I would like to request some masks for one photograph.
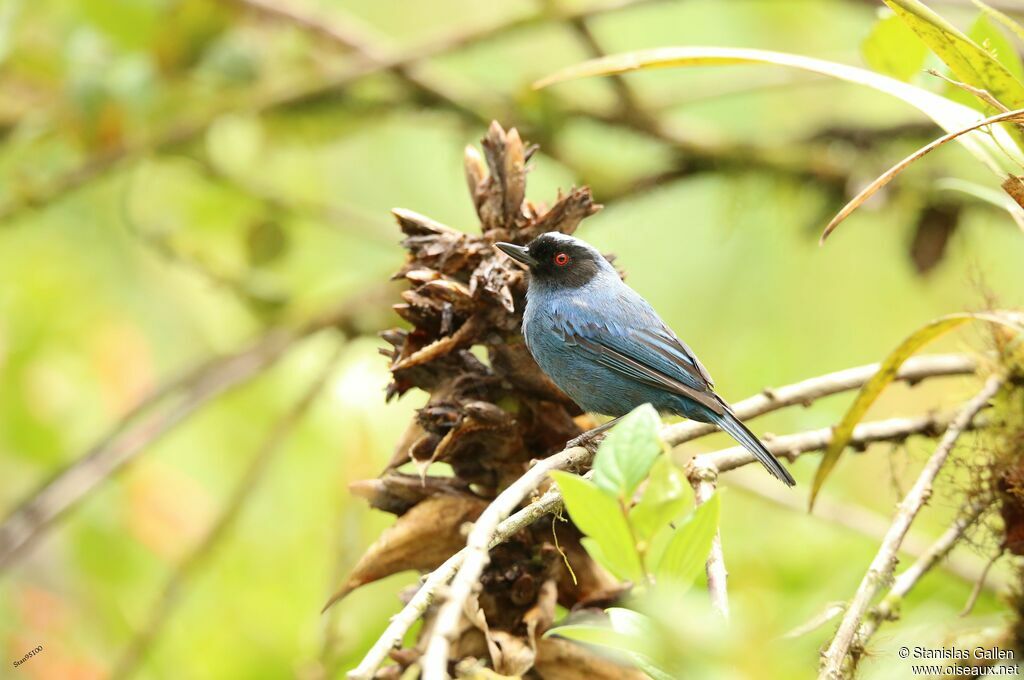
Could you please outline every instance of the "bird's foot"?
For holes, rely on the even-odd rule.
[[[596,449],[607,433],[607,431],[617,423],[620,418],[615,418],[597,427],[593,428],[570,440],[566,444],[566,448],[582,447],[592,451]]]

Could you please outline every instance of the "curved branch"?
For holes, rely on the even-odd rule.
[[[538,462],[527,472],[498,495],[476,521],[468,537],[462,564],[453,580],[448,596],[439,611],[422,662],[423,680],[446,680],[450,645],[455,640],[466,603],[479,585],[479,578],[490,559],[489,552],[498,526],[516,507],[546,479],[550,471],[588,463],[592,457],[593,453],[582,447],[574,447]]]
[[[0,527],[0,572],[11,565],[54,521],[78,503],[101,483],[165,434],[184,421],[201,407],[228,391],[245,383],[270,367],[298,342],[327,328],[338,328],[347,333],[354,332],[354,322],[368,303],[376,302],[377,295],[372,294],[339,306],[297,327],[274,329],[238,353],[204,362],[157,390],[117,423],[105,437],[85,454],[59,471],[39,489],[7,515]]]
[[[132,677],[173,609],[186,582],[204,562],[214,548],[229,531],[265,474],[272,461],[282,449],[284,444],[323,390],[341,355],[342,343],[333,353],[325,367],[295,403],[274,425],[233,490],[220,514],[197,546],[181,562],[166,583],[144,624],[137,632],[109,677],[115,680]]]
[[[412,599],[395,617],[358,666],[349,673],[349,680],[369,680],[387,657],[389,652],[400,644],[411,627],[437,598],[438,593],[459,570],[468,551],[466,547],[429,575]],[[735,409],[742,418],[750,418],[796,404],[808,405],[819,398],[858,388],[878,370],[879,364],[871,364],[828,374],[764,392],[736,404]],[[965,355],[930,355],[911,358],[905,363],[897,377],[912,384],[933,377],[973,374],[976,369],[975,359]],[[933,432],[936,426],[935,418],[901,419],[864,424],[855,430],[851,443],[856,446],[887,439],[902,440],[911,435]],[[551,489],[539,500],[497,525],[491,536],[490,547],[500,544],[510,536],[546,514],[558,511],[562,506],[561,496],[557,489]],[[700,423],[686,422],[664,427],[661,434],[664,439],[674,444],[699,438],[716,430]],[[544,460],[554,463],[547,470],[586,464],[592,456],[586,449],[573,448]],[[802,437],[803,447],[794,447],[794,439],[789,444],[793,456],[806,451],[819,450],[827,445],[830,429],[790,436]],[[729,453],[734,467],[751,461],[741,461]],[[786,439],[780,437],[772,441],[785,443]],[[541,475],[533,483],[538,484],[544,479]],[[708,461],[722,462],[712,456]]]
[[[983,409],[1001,388],[1004,378],[999,375],[993,375],[986,382],[982,390],[961,409],[946,431],[933,454],[912,487],[898,507],[896,515],[885,538],[844,615],[835,636],[824,656],[820,678],[824,680],[840,680],[844,675],[844,665],[863,618],[882,585],[890,579],[895,568],[897,552],[907,532],[918,513],[931,496],[933,484],[938,474],[960,436],[969,426],[979,411]]]

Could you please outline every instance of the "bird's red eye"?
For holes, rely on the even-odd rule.
[[[570,262],[570,257],[565,252],[559,252],[554,256],[553,260],[556,265],[561,267],[566,265]]]

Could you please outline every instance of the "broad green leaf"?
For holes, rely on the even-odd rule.
[[[742,48],[698,47],[675,47],[636,51],[586,61],[559,71],[535,83],[538,88],[573,79],[625,73],[631,71],[661,68],[765,63],[789,67],[812,72],[867,86],[900,99],[920,110],[948,132],[953,132],[985,119],[979,112],[923,89],[868,70],[819,59],[779,52]],[[1002,180],[1024,157],[1009,134],[1001,126],[992,130],[994,139],[985,134],[972,134],[959,137],[958,141]]]
[[[1013,45],[1003,32],[996,27],[986,15],[982,14],[976,20],[968,32],[968,37],[981,47],[993,58],[1003,65],[1014,77],[1019,82],[1024,80],[1024,69],[1021,59]]]
[[[996,99],[1009,109],[1024,108],[1024,85],[1003,64],[970,38],[918,0],[883,0],[951,70],[957,79],[969,85],[986,90]]]
[[[688,504],[691,496],[689,484],[667,455],[662,455],[656,460],[651,470],[648,484],[640,501],[630,510],[629,519],[638,540],[649,541],[658,530],[677,518]]]
[[[14,42],[13,36],[16,23],[23,4],[23,0],[7,0],[7,2],[0,4],[0,65],[6,60],[13,50]]]
[[[593,481],[602,489],[626,501],[630,500],[634,491],[650,470],[653,463],[663,448],[659,435],[660,420],[657,413],[650,404],[643,404],[625,416],[611,430],[598,449],[593,466]]]
[[[895,378],[902,364],[924,345],[938,337],[970,321],[980,321],[1007,327],[1020,334],[1024,333],[1024,317],[1019,313],[1003,311],[976,313],[956,313],[933,320],[910,335],[882,362],[878,371],[864,384],[842,419],[833,429],[832,438],[815,474],[810,494],[809,507],[813,508],[814,501],[823,484],[837,463],[841,454],[851,439],[854,429],[881,393]]]
[[[887,185],[890,181],[912,164],[934,150],[951,141],[982,127],[989,127],[994,124],[1007,121],[1024,122],[1024,109],[999,113],[979,123],[973,124],[967,128],[947,134],[917,150],[892,167],[873,181],[848,202],[832,219],[823,231],[820,242],[824,242],[837,226],[880,189]]]
[[[618,578],[638,583],[642,581],[644,573],[625,514],[619,501],[589,480],[567,472],[555,471],[550,474],[561,490],[569,515],[578,528],[591,540],[584,539],[584,546],[592,556]]]
[[[1024,212],[1018,204],[1004,192],[991,187],[960,179],[951,177],[949,178],[941,178],[935,181],[933,187],[937,191],[949,191],[958,192],[1007,211],[1021,229],[1024,230]]]
[[[675,533],[676,527],[670,524],[666,524],[654,533],[648,542],[644,556],[645,565],[647,568],[648,573],[654,573]]]
[[[927,53],[926,47],[898,16],[890,15],[876,21],[870,33],[861,44],[861,51],[866,63],[874,70],[902,81],[908,81],[915,75],[921,72]]]
[[[1024,43],[1024,28],[1020,24],[1004,13],[989,6],[980,0],[973,0],[974,4],[986,14],[1009,30],[1020,40]]]
[[[656,680],[673,680],[677,677],[667,671],[650,656],[651,640],[627,630],[619,630],[612,618],[612,626],[604,626],[596,624],[573,624],[549,629],[543,637],[555,636],[604,648],[622,654],[645,673]],[[620,625],[624,625],[625,616],[617,615]],[[648,631],[654,626],[653,622],[648,620]],[[608,612],[611,620],[613,610],[609,608]],[[632,612],[628,612],[637,617],[643,616]],[[627,612],[630,610],[618,610]],[[631,625],[631,629],[636,627]]]
[[[206,138],[206,149],[212,163],[223,172],[232,176],[247,176],[258,162],[264,143],[264,135],[261,122],[256,116],[237,114],[227,114],[216,119],[208,130]]]
[[[718,529],[719,511],[719,494],[716,493],[692,513],[683,524],[677,527],[660,560],[655,572],[656,582],[671,582],[684,591],[691,586],[702,572],[714,538]]]

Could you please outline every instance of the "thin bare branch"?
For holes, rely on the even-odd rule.
[[[796,404],[808,405],[817,399],[861,387],[878,369],[877,363],[828,374],[771,390],[737,403],[734,408],[741,417],[749,418]],[[369,680],[386,659],[389,652],[401,643],[409,629],[435,600],[439,592],[461,567],[467,548],[455,555],[428,576],[409,604],[397,615],[360,664],[349,675],[350,680]],[[933,355],[915,357],[905,362],[898,378],[913,384],[932,377],[972,374],[976,369],[976,362],[966,355]],[[851,443],[858,446],[883,439],[887,435],[901,441],[912,434],[932,432],[935,426],[934,419],[897,419],[865,424],[855,431]],[[542,497],[500,524],[490,543],[490,547],[500,544],[509,536],[548,513],[558,511],[562,506],[561,494],[553,488]],[[675,444],[701,437],[716,431],[699,423],[685,423],[662,427],[662,437]],[[545,460],[559,459],[548,469],[585,465],[590,459],[590,453],[575,447]],[[817,431],[807,439],[808,445],[816,442],[817,449],[804,447],[803,451],[818,450],[827,445],[828,437]],[[534,483],[542,481],[542,475]]]
[[[923,576],[943,560],[963,537],[966,531],[975,524],[990,504],[984,501],[979,501],[971,504],[929,548],[908,568],[897,577],[885,598],[867,615],[857,631],[856,638],[851,649],[851,654],[861,655],[870,639],[884,621],[898,619],[899,604],[917,584]]]
[[[999,375],[993,375],[986,382],[982,390],[963,407],[946,430],[936,449],[912,487],[898,507],[896,515],[884,541],[869,568],[841,621],[837,632],[825,654],[819,678],[826,680],[838,680],[844,676],[847,658],[859,628],[871,602],[885,583],[890,579],[895,567],[897,553],[912,523],[921,509],[931,496],[934,481],[960,436],[970,425],[976,415],[984,408],[1000,389],[1004,379]]]
[[[0,571],[10,566],[34,540],[41,536],[56,519],[73,507],[119,469],[206,404],[265,371],[301,340],[326,329],[337,328],[348,334],[357,331],[355,321],[368,304],[373,304],[382,294],[378,292],[355,301],[345,303],[298,326],[273,329],[248,347],[234,354],[206,361],[156,390],[122,420],[88,452],[58,472],[47,482],[7,515],[0,527]]]
[[[729,619],[729,607],[727,587],[727,579],[728,575],[721,543],[721,530],[717,528],[706,563],[706,572],[708,589],[712,605],[724,618]],[[688,471],[688,478],[694,490],[695,498],[695,505],[699,506],[708,501],[715,494],[719,472],[712,465],[693,465]]]
[[[253,495],[274,458],[279,454],[288,438],[321,393],[333,371],[344,344],[340,344],[324,368],[298,400],[274,425],[231,493],[221,512],[203,538],[181,562],[169,578],[142,626],[137,632],[111,674],[112,680],[123,680],[135,674],[179,600],[188,581],[204,563],[215,548],[230,531],[248,501]]]
[[[497,36],[544,24],[551,19],[568,20],[574,17],[594,16],[663,0],[610,0],[590,6],[567,9],[554,17],[542,12],[530,14],[491,25],[436,39],[398,54],[381,56],[359,53],[359,58],[330,75],[307,78],[259,96],[241,108],[234,102],[215,107],[189,120],[177,122],[164,131],[137,141],[124,143],[84,160],[77,166],[63,172],[32,190],[24,192],[16,199],[0,206],[0,223],[7,221],[24,209],[43,206],[99,178],[129,162],[153,153],[183,145],[202,135],[216,119],[239,108],[258,113],[300,104],[332,93],[340,93],[347,86],[362,78],[382,72],[411,67],[422,61],[453,52]],[[475,119],[480,117],[475,111],[468,110]],[[454,101],[460,110],[466,108]]]
[[[436,600],[440,590],[453,578],[465,559],[467,549],[463,548],[426,577],[415,594],[400,612],[392,618],[388,627],[367,653],[357,667],[348,673],[348,680],[371,680],[379,667],[383,664],[391,650],[399,646],[408,631]],[[545,515],[559,512],[563,506],[563,499],[557,489],[553,489],[499,524],[491,543],[492,549]],[[578,462],[565,462],[566,467],[573,467]]]
[[[838,371],[777,388],[766,388],[759,394],[734,404],[734,410],[739,418],[745,421],[790,405],[809,405],[818,399],[850,390],[859,388],[879,370],[880,364],[874,363]],[[977,366],[976,362],[971,356],[960,354],[926,355],[911,357],[901,366],[896,379],[911,385],[932,377],[974,374]],[[667,427],[663,433],[667,442],[677,445],[716,431],[713,425],[691,421],[685,421]]]
[[[463,562],[452,582],[448,595],[438,614],[422,660],[423,680],[446,680],[450,646],[455,640],[467,601],[479,586],[479,578],[490,559],[489,553],[498,525],[514,511],[524,498],[533,492],[552,470],[563,469],[572,465],[586,465],[592,457],[593,453],[582,447],[574,447],[538,462],[527,472],[498,495],[478,518],[469,534]]]

